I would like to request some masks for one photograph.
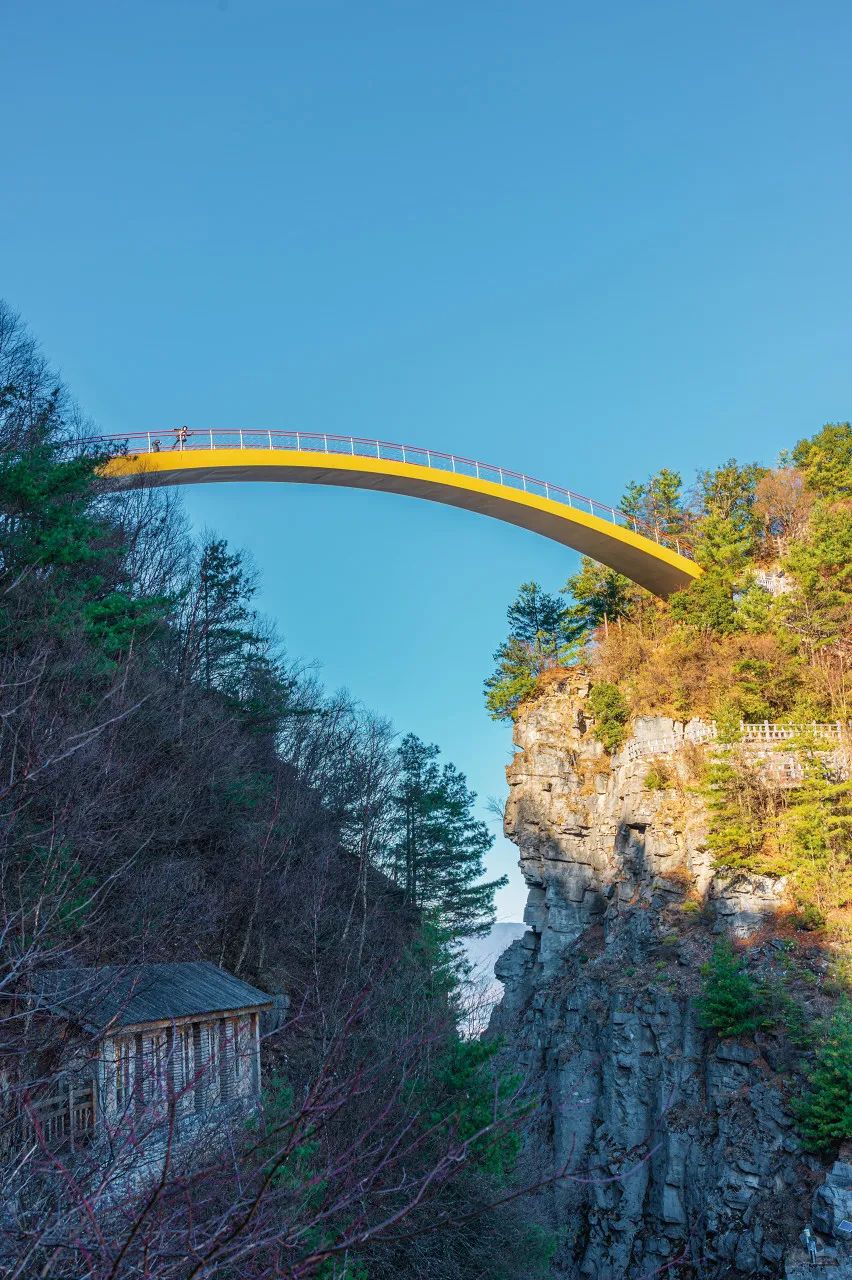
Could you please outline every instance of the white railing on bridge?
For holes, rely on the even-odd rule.
[[[692,552],[683,540],[635,519],[618,509],[561,486],[509,469],[462,456],[416,446],[360,437],[273,429],[261,430],[216,428],[210,429],[175,428],[165,431],[95,436],[92,442],[122,449],[131,454],[221,448],[260,449],[338,454],[419,465],[434,470],[476,478],[561,503],[638,533],[691,558]]]

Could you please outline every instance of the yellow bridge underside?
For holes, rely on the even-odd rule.
[[[702,571],[693,561],[634,531],[558,501],[474,477],[404,462],[307,450],[279,450],[227,448],[194,449],[132,454],[111,459],[103,471],[121,486],[140,481],[160,486],[232,481],[266,481],[334,485],[387,492],[443,503],[492,517],[539,534],[589,556],[615,570],[662,598],[689,585]]]

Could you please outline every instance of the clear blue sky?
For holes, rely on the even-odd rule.
[[[628,480],[667,464],[686,473],[731,455],[768,461],[799,436],[851,414],[852,12],[845,1],[605,3],[402,0],[6,0],[0,54],[2,295],[23,313],[83,404],[107,431],[189,424],[293,427],[384,436],[486,458],[616,501]],[[214,487],[188,493],[190,517],[250,550],[263,574],[263,606],[276,617],[293,653],[320,660],[327,678],[446,750],[484,798],[502,794],[510,731],[485,719],[480,689],[517,583],[532,576],[555,589],[576,563],[566,551],[497,522],[403,498],[284,486]],[[513,870],[500,916],[518,919],[524,897],[513,848],[499,841],[493,870]]]

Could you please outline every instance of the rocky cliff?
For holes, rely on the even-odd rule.
[[[506,951],[495,968],[506,992],[492,1019],[492,1031],[503,1034],[508,1056],[524,1070],[537,1108],[526,1153],[526,1177],[545,1181],[561,1170],[568,1176],[543,1186],[535,1210],[559,1237],[555,1277],[646,1277],[683,1260],[683,1273],[709,1277],[780,1276],[795,1261],[800,1233],[809,1219],[812,1196],[826,1176],[819,1162],[801,1150],[790,1108],[792,1048],[784,1033],[759,1033],[754,1040],[719,1040],[699,1026],[693,999],[701,989],[701,967],[720,932],[749,938],[749,964],[770,969],[788,944],[771,925],[784,900],[784,884],[771,879],[717,874],[707,849],[707,816],[698,784],[701,749],[690,741],[690,726],[660,719],[637,720],[625,748],[610,758],[596,740],[587,702],[588,683],[574,675],[551,686],[519,715],[514,733],[518,753],[509,768],[505,831],[516,842],[529,892],[526,934]],[[818,977],[825,960],[816,952],[806,959]],[[664,760],[654,754],[658,743],[666,743]]]

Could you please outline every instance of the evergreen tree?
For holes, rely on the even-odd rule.
[[[535,690],[539,674],[545,669],[545,664],[530,646],[514,637],[509,637],[495,652],[494,659],[498,666],[485,682],[486,706],[492,718],[496,720],[513,718],[519,706]]]
[[[852,425],[848,422],[827,424],[812,438],[799,441],[793,451],[793,461],[804,472],[808,486],[817,494],[830,499],[847,498],[852,497]]]
[[[588,702],[595,719],[594,734],[608,752],[612,753],[620,748],[627,736],[627,726],[629,718],[629,707],[619,687],[611,682],[602,681],[594,684],[590,692]]]
[[[734,459],[729,459],[717,468],[700,472],[697,479],[698,515],[726,522],[731,528],[747,538],[749,546],[759,527],[759,521],[755,513],[754,508],[758,483],[765,471],[756,463],[741,465]]]
[[[211,538],[203,548],[199,569],[202,640],[203,677],[206,688],[218,687],[224,688],[233,683],[235,669],[241,667],[246,652],[257,645],[256,619],[249,606],[256,588],[246,571],[242,552],[229,552],[225,540]]]
[[[734,621],[736,628],[750,634],[759,635],[769,631],[774,611],[774,601],[770,593],[752,578],[748,579],[745,588],[737,594],[734,603]]]
[[[698,630],[724,635],[738,630],[742,619],[737,609],[738,581],[746,564],[753,542],[753,530],[742,526],[740,520],[713,513],[700,518],[695,527],[694,555],[705,572],[688,587],[670,596],[672,618]]]
[[[0,435],[6,443],[0,454],[0,624],[14,615],[17,626],[66,642],[84,633],[94,643],[93,666],[108,670],[119,655],[128,652],[136,636],[156,629],[172,606],[165,597],[145,597],[135,586],[126,572],[125,549],[105,514],[98,509],[98,467],[108,456],[67,438],[70,432],[63,416],[63,399],[59,390],[40,389],[29,381],[22,386],[7,382],[0,390]]]
[[[625,515],[663,536],[676,536],[684,530],[682,478],[679,473],[663,468],[644,483],[631,482],[627,487],[619,505]]]
[[[506,877],[483,883],[484,859],[494,840],[485,823],[473,817],[475,794],[468,788],[465,776],[451,764],[438,765],[439,748],[408,734],[399,747],[399,781],[394,795],[395,829],[389,852],[389,870],[410,905],[435,914],[442,928],[455,938],[486,933],[494,921],[494,894],[508,882]]]
[[[538,676],[549,668],[567,663],[573,655],[577,630],[576,623],[569,618],[569,610],[559,598],[547,593],[535,582],[522,583],[518,596],[506,611],[511,633],[494,654],[495,670],[485,683],[486,705],[493,719],[512,718],[520,704],[534,689]]]
[[[797,589],[782,601],[782,616],[787,626],[800,635],[811,651],[835,647],[849,634],[852,615],[852,518],[847,506],[822,502],[816,505],[810,517],[807,537],[793,543],[784,565],[794,578]]]
[[[807,1148],[813,1151],[825,1153],[836,1149],[841,1142],[852,1137],[852,1000],[843,996],[829,1025],[825,1040],[818,1052],[816,1065],[809,1078],[809,1089],[799,1108],[801,1126]]]
[[[738,627],[737,609],[734,597],[734,580],[731,574],[722,570],[709,569],[686,589],[673,593],[669,599],[671,617],[676,621],[695,630],[722,635],[734,632]]]
[[[639,523],[644,523],[646,514],[645,503],[645,485],[636,481],[629,481],[619,504],[620,510],[630,519]]]
[[[720,580],[725,580],[732,590],[738,575],[746,565],[755,543],[755,527],[741,524],[739,519],[726,517],[712,512],[700,519],[695,530],[694,552],[696,561],[708,572],[715,572]]]
[[[569,577],[562,592],[574,602],[565,610],[564,625],[567,633],[579,641],[587,639],[600,627],[621,621],[628,616],[637,597],[638,590],[626,577],[584,555],[579,573]]]
[[[734,747],[741,737],[740,712],[732,700],[726,700],[718,709],[716,720],[718,739],[721,749],[712,752],[706,766],[704,793],[710,817],[709,848],[713,853],[717,864],[727,868],[752,865],[763,849],[768,829],[774,816],[772,794],[765,785],[759,768]]]
[[[814,923],[824,923],[827,913],[852,901],[852,780],[838,780],[829,776],[819,749],[822,743],[801,744],[799,751],[804,775],[802,781],[789,795],[781,826],[781,851],[785,861],[782,870],[790,876],[797,899],[809,912]]]
[[[508,607],[507,614],[511,635],[524,643],[535,646],[543,653],[555,653],[560,643],[565,615],[565,607],[557,596],[549,595],[535,581],[522,584],[517,599]]]
[[[698,1002],[699,1014],[703,1025],[723,1037],[736,1036],[754,1031],[760,1024],[759,1008],[760,1002],[759,993],[739,958],[728,943],[719,943],[715,948],[710,962],[704,967],[705,981],[704,992]]]
[[[256,589],[253,577],[246,568],[243,552],[231,552],[225,540],[210,537],[202,546],[196,572],[186,591],[182,624],[183,670],[188,678],[196,679],[208,690],[218,690],[236,698],[248,667],[263,654],[264,646],[256,613],[251,606]]]

